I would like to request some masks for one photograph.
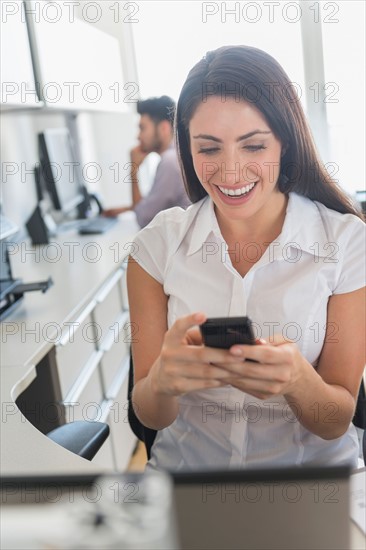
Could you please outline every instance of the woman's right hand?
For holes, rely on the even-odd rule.
[[[208,318],[202,313],[196,313],[178,319],[165,334],[161,352],[151,371],[151,386],[154,393],[173,396],[181,395],[192,391],[223,386],[229,383],[225,380],[233,377],[228,371],[213,364],[216,363],[237,363],[238,359],[232,356],[227,350],[203,346],[201,334],[199,329],[194,327],[203,323]]]

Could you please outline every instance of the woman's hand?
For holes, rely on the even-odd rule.
[[[295,386],[308,365],[295,343],[285,339],[280,335],[275,335],[271,344],[261,340],[257,340],[257,345],[235,345],[230,348],[230,355],[237,358],[236,363],[222,364],[216,365],[233,374],[233,378],[225,379],[227,383],[253,396],[263,400],[278,395],[285,395]],[[256,363],[248,361],[248,358],[259,362]]]
[[[207,317],[202,313],[196,313],[177,320],[165,334],[160,356],[152,368],[152,389],[159,394],[178,396],[192,391],[223,386],[238,378],[236,374],[228,369],[228,365],[237,366],[239,360],[227,350],[206,347],[202,343],[202,338],[199,329],[193,327],[204,322]],[[225,369],[211,363],[225,363]]]

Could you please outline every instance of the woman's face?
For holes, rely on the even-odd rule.
[[[231,220],[248,219],[271,202],[274,207],[273,200],[283,196],[276,188],[280,170],[280,163],[282,146],[271,130],[262,114],[251,104],[245,101],[237,102],[231,98],[223,102],[220,97],[213,96],[198,106],[189,124],[190,144],[194,167],[201,184],[211,197],[220,213]]]

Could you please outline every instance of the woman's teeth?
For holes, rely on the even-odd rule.
[[[253,189],[253,188],[257,182],[248,185],[234,190],[235,189],[229,189],[219,186],[218,186],[221,192],[227,196],[234,197],[240,197],[246,194]]]

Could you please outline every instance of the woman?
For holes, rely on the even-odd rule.
[[[193,204],[185,211],[177,207],[160,213],[135,239],[135,254],[130,258],[127,275],[131,320],[139,328],[132,345],[135,384],[132,397],[136,414],[145,426],[158,430],[148,467],[172,470],[236,468],[314,464],[357,464],[358,442],[352,419],[365,361],[364,224],[345,194],[333,183],[319,161],[304,115],[287,75],[272,57],[260,50],[242,45],[209,52],[190,72],[181,92],[176,114],[177,141],[187,192]],[[247,315],[254,321],[258,346],[234,345],[228,351],[203,346],[198,326],[208,317],[239,316]]]

